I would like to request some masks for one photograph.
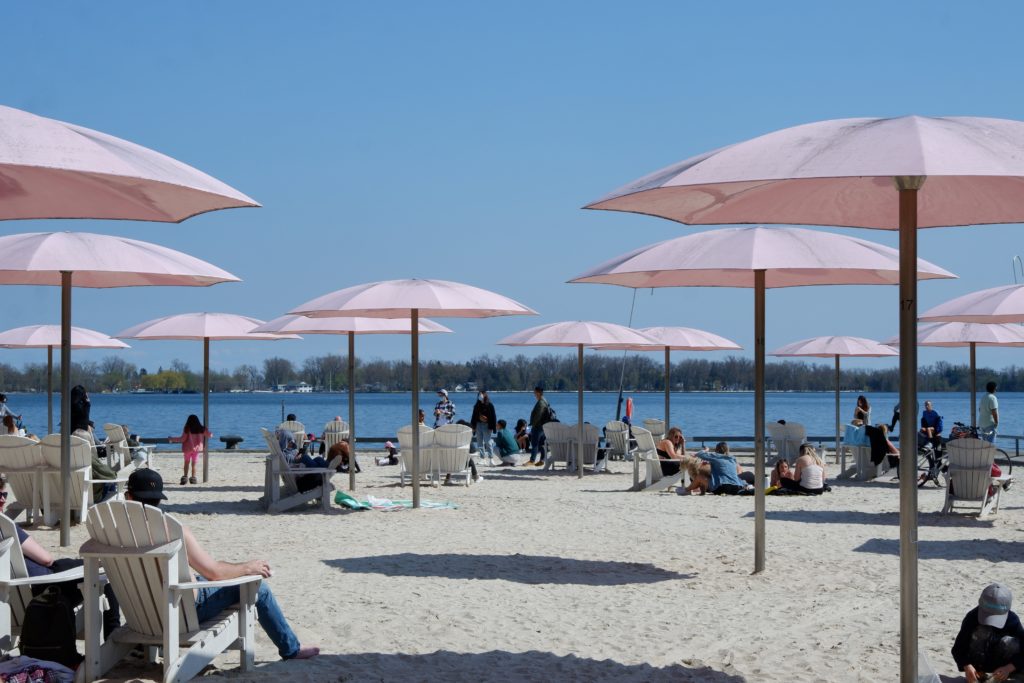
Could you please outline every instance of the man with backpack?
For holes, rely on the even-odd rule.
[[[543,425],[551,421],[553,414],[549,404],[543,395],[545,390],[540,386],[536,386],[534,390],[536,402],[531,412],[530,421],[530,460],[528,464],[543,466],[546,456],[546,450],[544,443]]]

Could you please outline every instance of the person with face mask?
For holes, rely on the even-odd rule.
[[[481,390],[478,395],[476,403],[473,408],[470,425],[475,432],[478,452],[482,460],[486,456],[488,464],[493,464],[493,456],[491,442],[492,435],[494,434],[497,422],[495,409],[489,398],[486,390]]]

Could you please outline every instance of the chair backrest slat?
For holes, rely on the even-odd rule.
[[[0,540],[13,539],[13,543],[9,554],[10,564],[10,575],[12,579],[22,579],[28,577],[27,567],[18,536],[15,522],[0,512]],[[33,597],[31,590],[28,586],[21,586],[10,591],[8,601],[11,609],[12,625],[20,627],[23,621],[26,608]]]
[[[950,476],[954,494],[957,499],[982,501],[986,495],[991,479],[991,469],[996,452],[994,445],[984,440],[967,438],[948,441],[947,447]]]

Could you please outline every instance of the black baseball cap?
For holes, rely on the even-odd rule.
[[[128,479],[127,488],[133,499],[140,501],[167,500],[163,492],[163,484],[162,477],[154,470],[147,468],[142,468],[134,470]]]

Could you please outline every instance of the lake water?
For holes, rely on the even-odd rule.
[[[295,413],[310,431],[321,433],[323,425],[337,415],[347,420],[347,393],[288,394],[217,394],[210,396],[210,427],[215,436],[237,434],[245,438],[243,447],[258,448],[262,442],[259,427],[274,428],[281,420],[283,402],[285,413]],[[93,420],[99,426],[106,422],[127,423],[132,431],[148,438],[179,434],[188,413],[202,414],[202,395],[126,394],[91,394]],[[685,392],[672,394],[672,423],[681,426],[687,435],[753,435],[753,393],[699,393]],[[811,435],[833,434],[834,393],[807,393],[768,393],[766,401],[766,419],[772,421],[783,419],[804,424]],[[406,393],[359,393],[356,399],[357,434],[393,437],[399,427],[410,423],[410,395]],[[9,394],[8,405],[16,413],[21,413],[28,430],[40,434],[46,431],[46,394]],[[516,418],[528,418],[534,402],[532,392],[491,393],[499,417],[514,425]],[[920,396],[934,401],[937,411],[944,416],[947,432],[955,419],[969,423],[969,393],[934,393]],[[1024,434],[1024,393],[1000,393],[1001,434]],[[615,417],[616,392],[586,392],[583,418],[599,426]],[[633,393],[635,422],[647,417],[663,417],[663,393]],[[548,392],[546,396],[563,422],[576,423],[577,410],[576,392]],[[888,421],[898,398],[894,393],[869,394],[875,422]],[[452,393],[457,419],[469,419],[475,399],[475,393]],[[852,415],[857,394],[841,394],[841,417],[847,421]],[[436,395],[423,393],[419,401],[430,423]],[[55,396],[55,421],[59,420],[59,396]]]

